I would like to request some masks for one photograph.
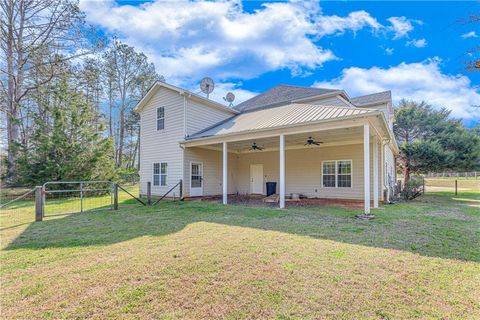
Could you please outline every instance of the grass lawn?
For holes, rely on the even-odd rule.
[[[412,202],[386,206],[374,211],[377,219],[365,221],[352,218],[359,211],[324,207],[276,209],[227,206],[203,202],[166,202],[154,207],[142,207],[129,200],[121,204],[119,212],[103,211],[48,218],[42,222],[8,226],[11,215],[2,213],[1,227],[1,299],[2,319],[59,319],[64,318],[87,319],[191,319],[214,318],[234,319],[257,318],[288,319],[480,319],[480,193],[474,193],[439,193],[424,196]]]

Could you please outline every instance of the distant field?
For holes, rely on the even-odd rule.
[[[464,179],[446,178],[425,178],[425,184],[427,192],[432,191],[455,191],[455,180],[457,180],[457,185],[458,191],[480,191],[480,179],[470,179],[462,178]]]

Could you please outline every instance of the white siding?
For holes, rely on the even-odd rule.
[[[162,195],[177,183],[183,176],[183,151],[179,145],[179,141],[183,140],[184,125],[183,116],[183,97],[178,92],[162,87],[152,97],[146,104],[140,115],[141,134],[140,135],[140,194],[146,194],[146,190],[147,182],[152,182],[152,195]],[[167,186],[153,186],[153,162],[168,162],[167,181]],[[165,129],[157,131],[156,126],[156,111],[157,107],[165,107]]]
[[[189,99],[187,99],[187,135],[191,135],[196,133],[202,130],[212,126],[235,115],[232,113],[214,108],[213,107],[205,106]]]
[[[184,172],[185,170],[184,193],[185,197],[190,195],[190,165],[192,161],[197,162],[203,162],[203,188],[204,196],[214,195],[218,195],[222,194],[223,170],[222,155],[222,151],[211,150],[199,148],[187,148],[185,151]],[[237,170],[236,163],[236,155],[232,153],[229,153],[228,164],[228,194],[236,193],[236,174]]]
[[[295,193],[300,193],[309,197],[347,199],[363,199],[363,144],[358,144],[334,147],[307,148],[286,151],[286,194]],[[265,182],[270,181],[277,182],[277,194],[279,190],[279,151],[263,151],[258,152],[235,154],[229,154],[229,193],[235,193],[246,194],[250,193],[250,164],[263,164],[264,179],[263,184],[263,193],[266,193]],[[217,195],[222,193],[222,153],[218,151],[195,148],[187,148],[185,154],[185,171],[189,172],[190,161],[201,161],[204,165],[204,195]],[[322,160],[352,160],[352,188],[323,188],[321,182]],[[185,183],[185,194],[188,195],[189,189],[189,178]],[[371,183],[373,183],[373,162],[371,164]],[[380,194],[378,199],[382,199],[382,183],[379,188]],[[373,152],[373,145],[369,148]],[[372,195],[373,199],[373,187],[371,187]],[[373,160],[373,153],[370,158]],[[381,173],[378,178],[381,180]]]

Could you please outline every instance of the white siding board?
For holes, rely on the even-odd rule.
[[[179,141],[183,140],[184,121],[183,120],[183,97],[176,92],[166,88],[160,88],[147,103],[140,114],[140,123],[141,127],[140,136],[140,148],[141,152],[140,161],[140,194],[146,194],[147,182],[152,182],[152,195],[162,195],[177,183],[183,176],[183,150],[180,148]],[[167,186],[153,186],[153,162],[168,162],[167,177]],[[156,109],[163,106],[165,109],[165,129],[157,131],[156,126]]]
[[[187,135],[191,135],[203,130],[234,116],[232,113],[207,106],[201,104],[187,99]]]

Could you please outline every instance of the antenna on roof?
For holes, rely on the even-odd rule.
[[[214,91],[214,80],[209,77],[205,77],[201,80],[200,87],[201,91],[206,94],[206,95],[207,100],[209,98],[209,94]]]
[[[228,92],[226,96],[227,97],[223,97],[224,100],[228,102],[229,102],[229,107],[232,107],[233,106],[233,102],[235,98],[235,96],[232,92]]]

